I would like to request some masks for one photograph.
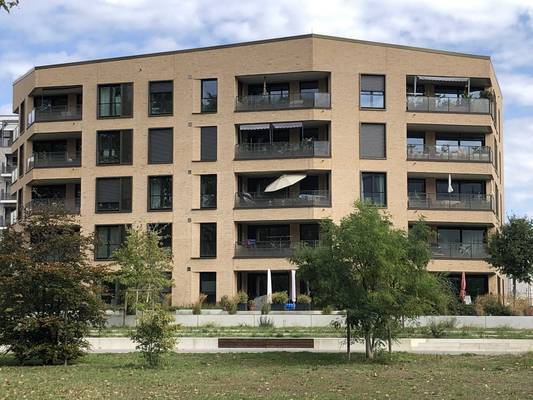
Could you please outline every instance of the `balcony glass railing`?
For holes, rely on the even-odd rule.
[[[12,171],[16,168],[15,167],[14,165],[9,165],[2,163],[0,169],[0,173],[3,174],[7,175],[8,174],[11,176]]]
[[[16,196],[11,194],[10,193],[3,190],[1,191],[0,192],[0,201],[10,201],[8,202],[16,201]]]
[[[429,96],[419,96],[407,95],[407,110],[415,112],[438,112],[461,113],[470,113],[487,114],[491,113],[491,101],[486,98],[453,98]]]
[[[254,239],[249,239],[235,243],[235,257],[256,257],[260,258],[265,257],[271,257],[284,258],[291,257],[293,254],[295,249],[304,246],[310,246],[315,247],[319,245],[319,240],[293,241],[287,238],[282,238],[280,239],[275,239],[264,241],[258,241]]]
[[[407,145],[407,159],[412,160],[424,160],[447,161],[463,161],[486,162],[492,162],[492,155],[491,148],[487,146],[466,146],[444,145]]]
[[[330,157],[330,141],[303,141],[298,143],[279,142],[269,143],[245,143],[237,144],[235,150],[235,159],[252,159],[281,158],[304,157]]]
[[[48,209],[61,209],[69,213],[76,214],[80,214],[80,198],[64,199],[66,198],[37,198],[32,200],[26,204],[26,208],[34,212],[42,211]]]
[[[81,152],[70,153],[65,151],[61,151],[59,152],[45,152],[33,153],[28,159],[28,169],[37,168],[64,167],[81,167]]]
[[[432,253],[432,257],[438,259],[484,259],[488,257],[487,247],[485,243],[460,243],[455,242],[453,243],[443,242],[431,246]]]
[[[470,210],[493,210],[492,197],[493,196],[484,194],[456,193],[409,193],[408,198],[408,207],[411,209],[447,209]]]
[[[235,111],[255,111],[279,109],[308,108],[330,108],[330,93],[305,93],[303,94],[297,93],[295,94],[289,94],[285,95],[279,94],[254,95],[240,96],[236,98]]]
[[[331,205],[330,192],[326,190],[312,190],[310,191],[302,191],[297,195],[291,195],[287,194],[283,195],[277,194],[275,195],[263,192],[240,192],[236,193],[235,202],[235,208],[274,208],[297,207],[328,207]]]
[[[64,121],[65,120],[80,120],[82,117],[82,104],[77,104],[73,106],[64,105],[60,106],[53,106],[39,107],[31,111],[28,115],[28,126],[36,122]]]

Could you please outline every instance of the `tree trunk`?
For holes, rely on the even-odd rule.
[[[365,332],[365,350],[366,358],[369,359],[373,359],[374,357],[373,351],[372,340],[370,332]]]
[[[515,305],[516,301],[516,279],[514,276],[512,280],[513,284],[513,308],[515,308],[516,304]]]
[[[349,323],[347,323],[346,330],[347,348],[347,356],[349,362],[351,359],[351,327]]]
[[[392,354],[392,336],[390,326],[387,330],[387,334],[388,348],[389,354]]]

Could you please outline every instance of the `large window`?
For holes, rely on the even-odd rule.
[[[132,177],[119,177],[115,178],[96,178],[96,212],[131,212],[132,208]]]
[[[360,158],[379,159],[384,159],[386,156],[386,133],[385,124],[365,123],[360,124]]]
[[[361,85],[360,92],[360,108],[366,108],[381,109],[385,108],[385,76],[381,75],[361,75],[360,84]]]
[[[361,197],[363,201],[378,206],[385,207],[387,203],[386,190],[386,173],[368,172],[363,172],[361,175],[362,184],[361,185]]]
[[[206,303],[212,304],[216,303],[216,272],[200,272],[200,287],[199,289],[201,294],[205,294],[207,296]]]
[[[217,126],[212,126],[210,127],[201,127],[201,147],[200,151],[201,153],[200,157],[201,161],[217,161]]]
[[[172,210],[172,176],[153,176],[149,178],[149,210],[153,211]]]
[[[97,131],[97,165],[132,164],[132,130],[114,130],[110,131]]]
[[[100,225],[95,227],[96,244],[95,249],[95,260],[108,260],[112,258],[114,252],[119,249],[125,240],[126,236],[126,225]]]
[[[217,79],[207,79],[201,81],[201,112],[217,112],[217,104],[218,90]]]
[[[172,128],[155,128],[153,129],[149,129],[148,160],[148,164],[156,164],[173,163],[173,132]]]
[[[120,84],[114,84],[98,85],[98,117],[131,117],[133,114],[133,83],[122,83]]]
[[[217,251],[217,230],[216,223],[200,223],[200,257],[216,257]]]
[[[463,194],[468,195],[485,195],[485,183],[482,181],[460,181],[456,180],[452,182],[453,193],[452,191],[450,195],[459,195]],[[449,186],[448,180],[440,180],[440,179],[436,181],[436,186],[437,198],[441,197],[442,198],[446,199],[450,193],[448,192]]]
[[[200,182],[201,189],[200,208],[216,208],[217,204],[217,175],[203,175],[199,178],[201,179],[201,184]]]
[[[148,225],[148,230],[152,232],[156,232],[159,236],[159,246],[166,249],[171,250],[172,248],[172,223],[152,223]]]
[[[172,114],[173,110],[173,81],[156,81],[149,83],[150,98],[149,107],[149,115],[153,116],[160,115],[168,115]]]

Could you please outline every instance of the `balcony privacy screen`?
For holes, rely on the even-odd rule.
[[[386,154],[385,145],[386,147],[385,128],[385,124],[367,124],[365,123],[360,125],[360,158],[385,158]]]
[[[173,132],[172,128],[165,128],[161,129],[149,129],[149,163],[153,164],[162,163],[172,163],[173,159]]]
[[[217,127],[201,127],[201,161],[216,161],[217,157]]]

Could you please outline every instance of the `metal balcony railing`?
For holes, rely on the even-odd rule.
[[[303,141],[298,143],[279,142],[271,143],[245,143],[237,144],[235,148],[235,159],[257,159],[280,158],[305,157],[330,157],[330,141]]]
[[[284,258],[291,257],[293,254],[295,249],[305,246],[310,246],[315,247],[319,245],[319,240],[293,241],[287,238],[283,238],[281,239],[275,239],[264,241],[258,241],[254,239],[249,239],[235,243],[235,257],[279,258]]]
[[[432,257],[438,259],[484,259],[488,257],[487,247],[485,243],[451,243],[445,242],[436,244],[431,246],[432,253]]]
[[[16,196],[11,194],[10,193],[3,190],[1,191],[0,192],[0,201],[16,201]]]
[[[444,145],[407,145],[407,159],[412,160],[450,161],[462,161],[485,162],[490,163],[492,160],[492,152],[490,147],[486,146],[466,146]]]
[[[407,95],[407,110],[415,112],[438,112],[461,113],[491,114],[492,102],[486,98],[453,98],[429,96],[421,96]]]
[[[61,209],[69,213],[76,214],[80,214],[80,198],[64,199],[66,198],[35,198],[26,204],[26,208],[34,212],[38,212],[41,210],[52,209],[56,208]]]
[[[297,196],[289,195],[272,194],[263,192],[237,192],[235,198],[235,208],[273,208],[306,207],[327,207],[331,206],[330,192],[327,190],[312,190],[310,191],[301,191]]]
[[[0,174],[8,174],[11,176],[12,171],[16,168],[14,165],[8,165],[4,163],[2,163],[0,169]]]
[[[239,111],[253,111],[270,110],[283,109],[306,108],[330,108],[330,93],[305,93],[303,94],[297,93],[295,94],[276,94],[237,96],[234,110]]]
[[[28,170],[35,168],[69,167],[81,167],[81,152],[70,153],[66,151],[61,151],[59,152],[43,152],[33,153],[28,159]]]
[[[77,104],[73,106],[64,105],[60,106],[42,106],[32,110],[28,115],[28,126],[36,122],[64,121],[65,120],[82,120],[82,104]]]
[[[492,195],[463,193],[455,193],[408,193],[408,208],[413,209],[444,209],[467,210],[489,210],[487,211],[493,210]]]

